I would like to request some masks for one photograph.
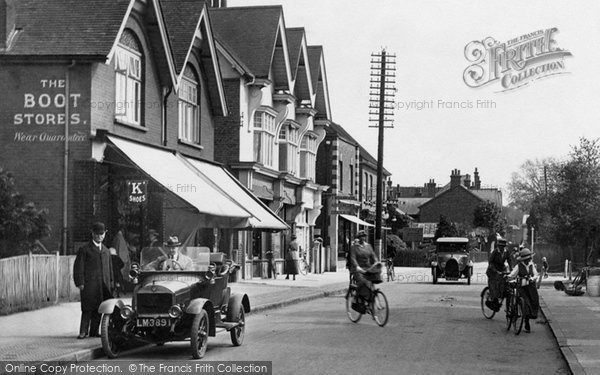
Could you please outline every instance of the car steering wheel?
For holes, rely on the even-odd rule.
[[[163,263],[162,267],[161,268],[165,270],[183,270],[183,268],[179,262],[173,259],[166,259]],[[175,268],[176,265],[179,268]],[[166,267],[165,269],[165,265],[166,263]]]

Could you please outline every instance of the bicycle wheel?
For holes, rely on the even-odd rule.
[[[377,324],[381,327],[385,326],[388,320],[389,314],[389,308],[387,299],[384,293],[377,289],[374,293],[373,300],[371,303],[371,313],[373,318]]]
[[[357,298],[357,291],[355,287],[350,287],[346,295],[346,309],[348,318],[353,322],[356,323],[361,319],[362,313],[353,309],[352,305],[360,303]]]
[[[514,308],[514,312],[515,314],[513,318],[513,328],[515,335],[519,335],[522,329],[525,317],[525,312],[524,303],[523,299],[519,297],[516,302]]]
[[[486,287],[482,290],[481,295],[481,306],[482,312],[485,318],[488,319],[492,319],[495,315],[496,312],[492,309],[489,308],[486,304],[487,301],[491,301],[490,296],[489,298],[490,294],[489,287]]]
[[[304,259],[301,259],[299,262],[299,271],[302,275],[306,276],[308,271],[308,265]]]

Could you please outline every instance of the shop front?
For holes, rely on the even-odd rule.
[[[187,157],[171,150],[154,147],[107,134],[106,138],[94,140],[93,158],[99,164],[101,173],[96,189],[98,213],[107,218],[111,228],[115,229],[113,242],[123,260],[129,263],[135,260],[141,249],[147,246],[161,246],[165,239],[174,235],[178,237],[184,246],[192,246],[207,252],[222,252],[226,257],[242,264],[246,258],[238,255],[246,249],[239,249],[240,239],[255,229],[284,230],[288,226],[220,165]]]

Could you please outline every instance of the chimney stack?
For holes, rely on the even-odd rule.
[[[468,173],[467,175],[466,173],[464,181],[464,186],[468,188],[469,190],[471,187],[471,177]]]
[[[474,175],[474,189],[481,189],[481,183],[478,170],[479,169],[475,168]]]
[[[455,169],[451,172],[450,181],[450,187],[453,188],[457,186],[461,185],[461,177],[460,170],[456,169]]]
[[[434,197],[436,192],[436,184],[434,180],[435,179],[430,179],[428,183],[426,185],[426,196],[429,197]]]

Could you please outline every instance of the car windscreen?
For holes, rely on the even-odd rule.
[[[439,252],[468,252],[467,249],[467,244],[465,243],[437,243],[436,248],[438,253]]]

